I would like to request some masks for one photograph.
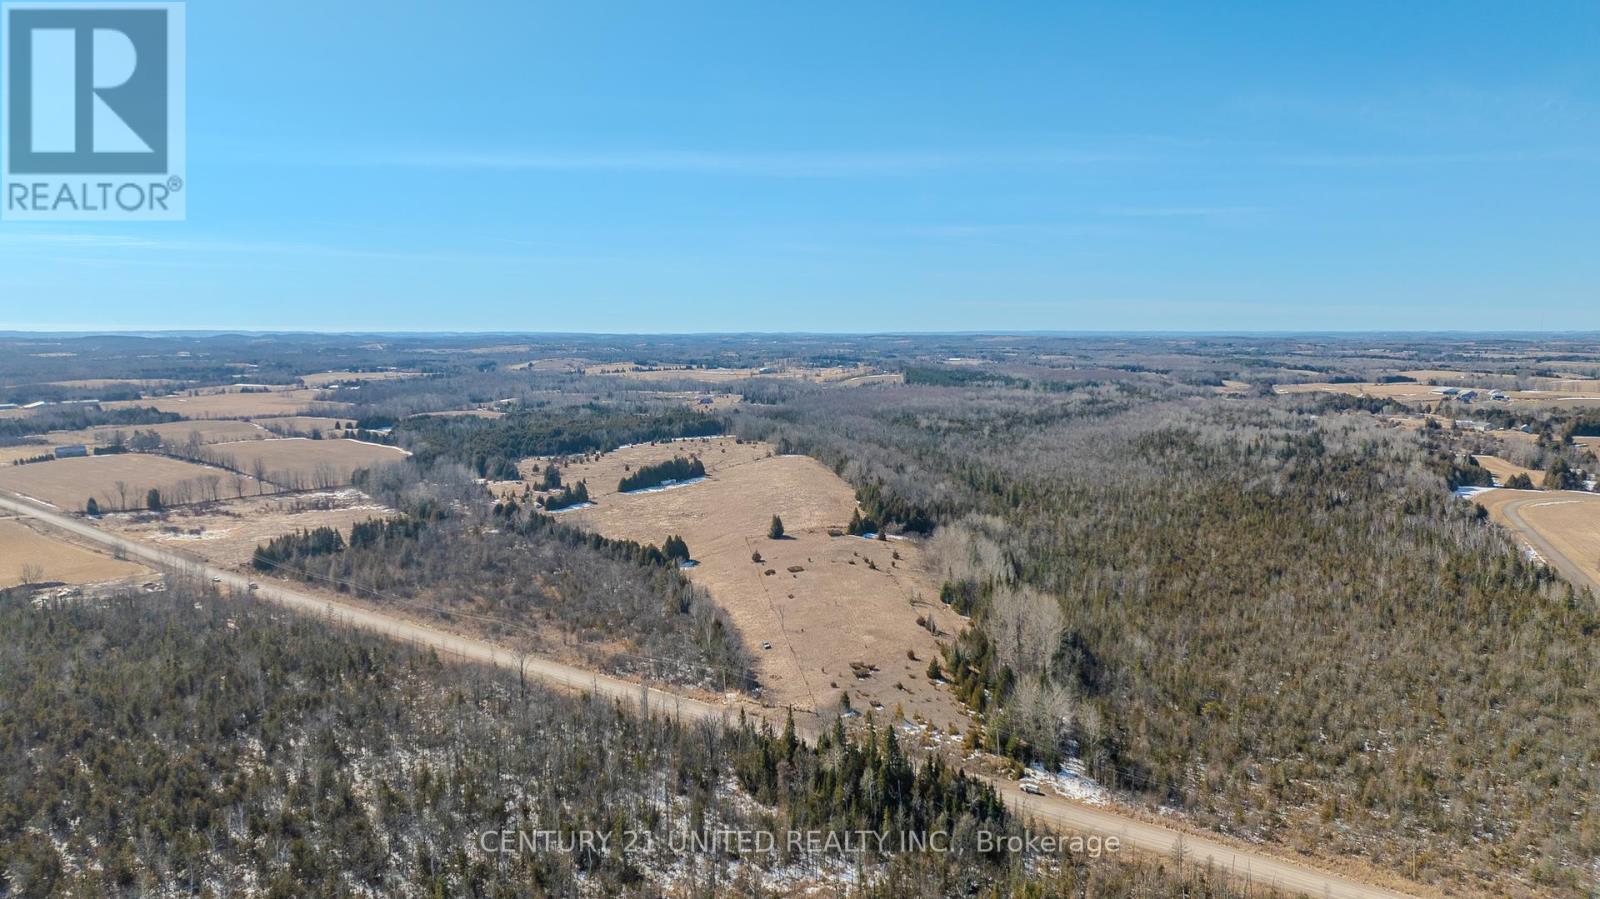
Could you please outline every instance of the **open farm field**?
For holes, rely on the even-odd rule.
[[[97,553],[57,538],[39,533],[27,524],[15,518],[0,518],[0,590],[25,583],[51,583],[83,584],[138,577],[150,573],[144,566]]]
[[[1496,486],[1503,486],[1513,477],[1520,475],[1527,475],[1532,481],[1535,486],[1541,485],[1545,472],[1519,466],[1499,457],[1491,455],[1478,455],[1474,457],[1481,467],[1489,471],[1496,481]]]
[[[1555,549],[1591,585],[1600,585],[1600,495],[1569,491],[1554,491],[1538,494],[1521,491],[1494,490],[1473,498],[1488,510],[1492,519],[1504,525],[1524,524]],[[1586,586],[1581,580],[1577,586]]]
[[[226,393],[196,396],[171,396],[101,404],[108,409],[131,408],[155,408],[160,411],[176,413],[192,419],[242,418],[298,415],[317,412],[347,409],[347,404],[318,401],[316,395],[319,391],[308,388],[301,389],[243,393]]]
[[[589,367],[587,362],[580,359],[563,357],[532,360],[509,366],[509,370],[516,371],[522,370],[546,372],[582,373]]]
[[[1445,397],[1436,392],[1436,388],[1422,383],[1399,383],[1387,384],[1365,383],[1320,383],[1287,384],[1277,385],[1274,391],[1283,394],[1326,392],[1393,400],[1401,402],[1425,402],[1430,403],[1442,401]]]
[[[1438,369],[1425,369],[1399,372],[1420,382],[1435,381],[1440,384],[1477,386],[1481,384],[1491,386],[1510,377],[1534,391],[1561,395],[1586,394],[1600,395],[1600,379],[1576,377],[1523,376],[1477,371],[1457,371]]]
[[[593,461],[562,468],[565,483],[587,480],[596,505],[557,516],[610,537],[659,544],[670,534],[683,536],[696,563],[687,575],[727,611],[749,646],[766,701],[810,709],[830,709],[847,690],[856,710],[879,706],[924,719],[943,729],[966,730],[967,719],[947,690],[927,680],[926,669],[938,651],[935,636],[917,621],[930,618],[947,635],[963,626],[960,617],[938,601],[938,583],[924,568],[923,550],[915,540],[876,540],[828,534],[844,528],[857,508],[852,489],[825,467],[808,457],[774,455],[772,446],[726,438],[708,438],[623,448]],[[617,493],[617,482],[627,471],[694,453],[708,468],[705,481],[626,494]],[[783,517],[785,539],[767,538],[772,515]],[[501,494],[515,490],[515,484],[498,484]]]
[[[1324,392],[1379,399],[1385,399],[1408,404],[1435,404],[1453,399],[1437,392],[1440,388],[1422,383],[1318,383],[1282,384],[1275,386],[1275,391],[1281,394]],[[1489,400],[1486,394],[1488,388],[1483,388],[1476,403],[1537,407],[1581,408],[1600,405],[1600,394],[1572,393],[1541,389],[1537,390],[1505,390],[1506,401]]]
[[[423,373],[412,371],[339,372],[335,371],[304,375],[299,379],[308,387],[322,389],[336,384],[355,383],[366,381],[378,381],[420,377]]]
[[[104,512],[146,509],[148,491],[157,488],[165,505],[179,505],[259,492],[255,479],[211,467],[157,455],[133,453],[111,455],[70,458],[29,465],[0,467],[0,489],[42,501],[68,512],[82,512],[88,500],[93,497]],[[260,485],[260,490],[273,491],[271,485]]]
[[[233,466],[286,489],[320,489],[347,484],[354,470],[405,459],[406,453],[397,448],[343,439],[280,438],[276,439],[214,445],[209,450]]]
[[[42,455],[52,453],[55,443],[40,445],[36,444],[0,447],[0,465],[8,466],[18,460],[36,457]]]
[[[168,388],[177,383],[169,380],[142,379],[93,378],[47,382],[51,385],[75,389],[94,390],[104,389],[110,387],[130,387],[142,390],[152,390]]]
[[[315,416],[287,416],[254,419],[253,423],[260,426],[266,433],[262,436],[310,436],[312,431],[319,431],[325,436],[333,436],[348,419],[343,419]]]
[[[355,489],[348,489],[255,497],[176,509],[157,515],[138,513],[105,517],[105,528],[141,541],[198,556],[216,564],[235,567],[247,567],[257,546],[283,534],[331,526],[348,539],[353,524],[389,516],[392,512]]]
[[[718,383],[755,378],[773,378],[803,380],[824,384],[867,383],[874,379],[900,379],[899,374],[887,374],[866,366],[706,368],[676,368],[642,367],[628,363],[608,363],[587,366],[583,372],[592,375],[610,375],[645,381],[684,380]]]
[[[502,417],[506,414],[501,411],[489,409],[460,409],[435,412],[416,413],[408,417],[414,418],[429,417],[443,417],[447,418],[458,417],[475,417],[489,419],[497,419]]]
[[[187,443],[198,434],[198,443],[205,444],[269,438],[273,435],[250,422],[222,419],[170,422],[142,425],[97,427],[78,431],[56,431],[42,435],[56,445],[63,445],[79,443],[91,446],[111,445],[119,433],[125,441],[136,431],[157,433],[166,443]]]

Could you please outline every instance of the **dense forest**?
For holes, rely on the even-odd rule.
[[[523,412],[496,419],[469,417],[422,417],[407,419],[395,426],[394,439],[401,446],[411,451],[420,463],[448,459],[468,464],[482,477],[514,470],[516,461],[529,457],[571,455],[607,451],[626,444],[713,435],[726,431],[723,421],[699,412],[678,408],[654,408],[623,409],[597,404],[565,409],[560,415]]]
[[[148,408],[132,408],[102,411],[98,406],[80,405],[48,406],[26,418],[12,418],[0,417],[0,446],[27,444],[29,437],[50,430],[76,430],[104,426],[134,426],[181,421],[181,416]]]
[[[1594,597],[1574,591],[1528,561],[1470,504],[1450,497],[1452,457],[1441,459],[1420,440],[1316,398],[1237,401],[1101,385],[1067,394],[909,386],[846,397],[816,390],[779,407],[748,409],[736,422],[741,433],[816,455],[856,484],[868,517],[905,527],[941,522],[930,546],[944,570],[944,597],[978,624],[949,645],[946,663],[958,692],[983,716],[985,745],[1022,758],[1082,757],[1095,777],[1241,836],[1366,857],[1426,880],[1467,884],[1493,875],[1499,890],[1532,883],[1541,891],[1581,896],[1586,864],[1600,852],[1600,744],[1594,740],[1600,703],[1600,619]]]
[[[753,689],[755,685],[739,635],[717,606],[677,570],[681,542],[660,546],[610,540],[507,503],[484,509],[486,497],[447,505],[402,497],[416,488],[386,491],[396,507],[413,510],[406,518],[355,524],[348,543],[331,527],[284,535],[258,547],[252,562],[257,569],[346,592],[359,599],[472,630],[528,651],[573,652],[608,671],[719,689]]]
[[[966,895],[1033,897],[1243,896],[1205,868],[1084,853],[1028,858],[978,852],[977,830],[1017,836],[1021,829],[990,790],[937,763],[916,762],[899,749],[892,730],[870,729],[858,739],[835,729],[812,746],[754,723],[686,724],[593,698],[551,695],[502,672],[444,662],[426,651],[179,584],[171,594],[41,605],[19,591],[0,592],[0,662],[7,688],[0,710],[0,895],[11,896],[630,896],[778,896],[787,884],[812,883],[863,896]],[[950,833],[950,853],[896,853],[894,844],[864,852],[792,851],[783,839],[775,852],[743,852],[717,834],[867,831]],[[547,844],[520,840],[545,829],[556,833]],[[576,843],[585,831],[607,842]]]

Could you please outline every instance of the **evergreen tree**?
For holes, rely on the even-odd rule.
[[[686,543],[681,536],[669,535],[664,542],[663,551],[667,559],[677,562],[690,561],[691,557]]]
[[[769,538],[775,540],[783,539],[785,535],[785,531],[783,523],[781,519],[778,515],[774,514],[771,521],[768,534]]]

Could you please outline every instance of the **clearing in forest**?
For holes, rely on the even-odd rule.
[[[177,413],[191,419],[290,416],[327,411],[337,414],[350,404],[326,402],[317,399],[318,389],[305,389],[226,393],[194,396],[173,396],[107,403],[101,405],[107,409],[136,408],[155,408],[160,411]]]
[[[326,372],[304,375],[300,379],[307,387],[324,388],[340,384],[402,379],[420,377],[421,372],[385,370],[385,371],[353,372]]]
[[[1541,486],[1545,475],[1543,471],[1531,469],[1516,465],[1497,456],[1489,455],[1476,455],[1474,457],[1480,466],[1489,471],[1495,480],[1495,486],[1503,487],[1512,478],[1518,475],[1527,475],[1535,487]]]
[[[169,422],[142,425],[104,426],[75,431],[55,431],[43,435],[55,445],[80,443],[92,446],[113,444],[118,434],[126,441],[136,432],[155,432],[164,442],[182,444],[189,442],[198,434],[197,442],[203,444],[269,438],[272,434],[249,422],[230,420],[202,420]]]
[[[314,432],[319,432],[324,436],[338,436],[337,432],[342,430],[344,424],[354,424],[353,419],[346,419],[310,416],[287,416],[254,419],[254,423],[266,431],[264,437],[281,436],[309,436]]]
[[[880,705],[886,713],[900,707],[907,718],[920,717],[943,729],[967,729],[967,718],[947,689],[928,680],[929,661],[939,657],[937,640],[920,618],[948,637],[963,626],[963,619],[938,600],[938,582],[925,568],[922,547],[914,540],[876,540],[829,533],[845,529],[857,507],[851,487],[811,457],[777,454],[772,446],[716,437],[626,447],[587,461],[560,467],[564,484],[586,480],[595,506],[558,515],[559,519],[611,537],[661,545],[669,534],[683,537],[696,564],[685,573],[727,611],[750,651],[766,702],[806,709],[831,709],[845,690],[858,712]],[[704,481],[641,492],[617,493],[619,480],[640,467],[695,454],[708,470]],[[781,516],[786,536],[775,541],[767,536],[773,514]],[[520,492],[522,483],[495,484],[501,496]]]
[[[214,445],[208,449],[232,467],[259,477],[286,489],[321,489],[348,484],[355,470],[404,460],[408,453],[398,448],[346,439],[283,438]]]
[[[388,518],[393,512],[355,489],[346,489],[247,498],[214,504],[173,509],[160,516],[142,514],[107,517],[102,524],[106,529],[151,545],[180,550],[221,566],[247,567],[257,546],[282,535],[324,527],[336,528],[347,541],[353,525],[376,518]]]

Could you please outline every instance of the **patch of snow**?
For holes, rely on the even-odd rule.
[[[1465,499],[1470,499],[1480,494],[1495,489],[1499,487],[1464,486],[1456,488],[1452,493],[1456,498]]]
[[[548,514],[560,514],[568,512],[578,511],[584,509],[593,507],[595,504],[592,502],[585,502],[555,510],[544,510]]]
[[[669,480],[655,486],[627,491],[623,491],[620,495],[629,496],[663,492],[675,488],[688,486],[706,481],[707,477],[703,476],[680,481]]]
[[[401,448],[385,444],[359,440],[351,438],[339,438],[348,442],[394,450],[398,451],[408,457],[412,455],[411,451]]]
[[[54,504],[44,500],[27,495],[23,493],[18,492],[14,494],[23,499],[49,507],[53,509],[57,509],[61,508]]]
[[[1070,759],[1055,773],[1048,772],[1041,764],[1035,763],[1028,769],[1021,782],[1025,784],[1032,784],[1044,792],[1088,804],[1101,806],[1110,804],[1112,798],[1110,792],[1087,775],[1083,763],[1076,759]]]

